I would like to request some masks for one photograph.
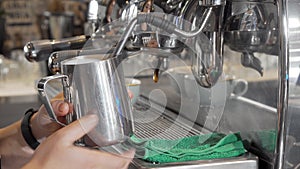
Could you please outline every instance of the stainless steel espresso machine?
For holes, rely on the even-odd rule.
[[[299,42],[300,18],[297,13],[300,8],[300,3],[294,0],[173,0],[163,1],[148,1],[151,6],[149,12],[163,11],[164,14],[155,13],[154,15],[140,14],[131,14],[126,17],[126,29],[118,29],[121,33],[117,36],[103,35],[103,32],[111,32],[110,28],[113,24],[97,28],[98,32],[91,36],[81,36],[55,41],[41,41],[29,42],[25,47],[26,57],[32,61],[38,61],[50,58],[50,68],[55,73],[59,73],[59,61],[82,55],[95,54],[99,49],[83,50],[84,44],[93,42],[98,38],[109,39],[116,38],[112,54],[117,55],[125,51],[126,57],[121,59],[128,60],[124,66],[131,63],[129,59],[136,58],[134,64],[141,62],[149,62],[150,73],[139,72],[132,75],[142,81],[140,97],[134,108],[136,135],[143,138],[153,138],[157,137],[170,139],[204,133],[215,132],[230,133],[239,132],[244,141],[245,147],[248,151],[244,156],[226,159],[190,161],[182,163],[162,164],[153,164],[137,159],[133,161],[131,168],[223,168],[296,169],[300,167],[300,151],[299,134],[300,126],[297,122],[300,117],[300,75]],[[225,88],[232,85],[222,84],[229,79],[235,81],[243,79],[247,88],[243,94],[238,94],[243,87],[239,86],[233,89]],[[135,1],[127,5],[135,5],[142,12],[144,1]],[[191,69],[178,72],[178,68],[183,66]],[[154,46],[148,46],[153,38],[155,41]],[[222,91],[226,91],[221,97],[221,103],[219,102]],[[199,92],[187,90],[196,88]],[[173,16],[168,19],[167,14]],[[227,91],[231,92],[227,97]],[[173,55],[177,56],[174,61]],[[146,27],[142,26],[147,23]]]

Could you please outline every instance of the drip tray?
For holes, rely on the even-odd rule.
[[[138,159],[134,159],[130,167],[128,168],[133,169],[160,169],[158,168],[165,169],[257,169],[258,167],[258,162],[257,157],[249,153],[247,153],[242,156],[231,158],[225,159],[205,160],[193,161],[176,163],[160,164],[156,164],[148,163],[144,161]]]
[[[176,139],[189,136],[209,133],[209,131],[204,129],[197,125],[189,121],[162,107],[157,104],[151,102],[151,105],[148,100],[142,97],[140,97],[138,102],[135,104],[134,109],[133,115],[135,126],[134,132],[136,136],[140,138],[159,139]],[[156,164],[144,161],[140,159],[134,159],[129,168],[132,169],[142,168],[145,169],[157,168],[184,169],[245,169],[243,168],[252,169],[258,169],[258,157],[250,153],[245,154],[237,157],[222,159],[207,160],[203,160],[183,162],[174,163]]]

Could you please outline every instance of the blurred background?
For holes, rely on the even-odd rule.
[[[14,121],[21,118],[25,110],[30,107],[38,108],[40,104],[35,87],[35,84],[38,79],[48,74],[46,62],[36,62],[32,63],[28,62],[24,56],[23,48],[26,43],[33,40],[48,39],[59,39],[84,34],[85,27],[87,20],[87,9],[89,1],[81,0],[82,1],[64,0],[1,0],[0,3],[0,113],[0,127],[4,127]],[[104,15],[105,10],[99,14]]]

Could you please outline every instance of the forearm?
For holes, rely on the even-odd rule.
[[[1,165],[4,169],[9,168],[20,168],[20,166],[24,165],[31,157],[34,151],[28,146],[23,137],[21,131],[21,121],[18,121],[4,128],[0,129],[0,145],[1,161]]]

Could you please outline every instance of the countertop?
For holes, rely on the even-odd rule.
[[[20,81],[22,82],[15,80],[6,80],[1,82],[0,83],[0,97],[9,97],[22,96],[26,96],[35,95],[37,94],[37,90],[35,87],[35,83],[34,81],[30,82],[24,82]]]

